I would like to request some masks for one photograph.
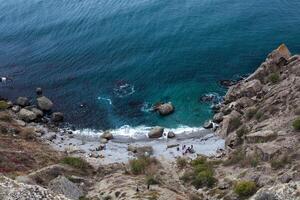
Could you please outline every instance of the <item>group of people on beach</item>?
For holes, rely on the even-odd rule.
[[[181,151],[182,149],[182,155],[187,155],[185,154],[191,153],[191,154],[195,153],[195,151],[193,145],[192,145],[189,147],[188,147],[185,145],[183,145]],[[177,150],[179,151],[180,150],[178,146]]]

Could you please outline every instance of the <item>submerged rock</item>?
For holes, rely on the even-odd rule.
[[[37,88],[36,89],[36,94],[37,96],[41,96],[43,92],[42,90],[43,89],[39,87]]]
[[[54,122],[62,122],[64,120],[64,116],[63,113],[59,112],[54,112],[51,117],[51,120]]]
[[[40,96],[42,97],[38,97],[37,100],[38,107],[43,110],[48,111],[52,109],[53,105],[52,101],[46,97],[44,96]]]
[[[164,128],[160,127],[156,126],[158,127],[151,128],[153,129],[148,133],[148,137],[151,138],[159,138],[163,136]]]

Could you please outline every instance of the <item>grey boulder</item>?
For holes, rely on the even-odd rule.
[[[148,134],[148,137],[151,138],[158,138],[162,137],[164,130],[164,128],[160,127],[156,127],[152,128]]]
[[[52,191],[57,194],[62,194],[67,197],[74,200],[78,200],[79,198],[83,196],[83,191],[74,183],[68,180],[66,177],[62,176],[58,176],[58,177],[50,181],[48,185],[48,188]]]
[[[44,96],[40,96],[42,97],[38,97],[37,100],[38,107],[43,110],[48,111],[52,109],[53,105],[52,101],[46,97]]]

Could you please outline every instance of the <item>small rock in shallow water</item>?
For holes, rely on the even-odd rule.
[[[37,96],[41,96],[43,92],[42,93],[42,88],[38,87],[37,89],[36,87],[36,94]]]
[[[171,131],[169,131],[167,137],[170,138],[174,138],[175,137],[175,133]]]
[[[62,122],[64,120],[64,116],[63,113],[59,112],[54,112],[51,117],[51,120],[54,122]]]

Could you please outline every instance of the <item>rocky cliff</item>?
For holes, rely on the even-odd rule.
[[[218,167],[218,170],[221,175],[222,179],[228,182],[245,180],[254,182],[258,188],[263,187],[270,187],[279,183],[296,182],[300,180],[300,151],[299,147],[300,135],[299,128],[300,118],[300,55],[294,55],[293,57],[287,47],[283,44],[268,55],[266,60],[260,65],[256,71],[247,78],[230,87],[219,110],[212,119],[220,125],[216,132],[226,140],[226,155],[223,159],[224,163],[222,167]],[[253,199],[299,199],[300,197],[292,196],[288,198],[276,197],[278,198],[260,198],[257,196]],[[234,199],[234,195],[230,197]]]

